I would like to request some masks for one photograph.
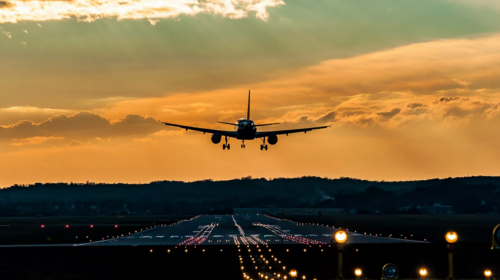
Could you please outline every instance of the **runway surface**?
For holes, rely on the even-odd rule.
[[[87,243],[76,244],[76,246],[131,246],[154,245],[207,245],[286,244],[330,244],[336,231],[341,230],[337,228],[318,225],[304,225],[285,220],[278,219],[259,214],[241,214],[237,215],[201,215],[191,219],[182,221],[172,225],[160,226],[132,233],[128,235]],[[418,243],[422,241],[373,236],[347,230],[348,236],[347,243]]]

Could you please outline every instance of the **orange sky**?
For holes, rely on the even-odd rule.
[[[279,68],[256,78],[227,83],[222,75],[233,75],[214,66],[214,76],[203,68],[190,68],[194,76],[205,77],[206,90],[191,85],[197,81],[183,81],[183,72],[176,75],[175,68],[166,84],[152,84],[147,76],[134,76],[125,69],[106,72],[96,63],[99,75],[71,67],[85,67],[87,53],[74,51],[82,64],[70,66],[68,75],[61,72],[57,84],[48,79],[47,85],[38,83],[44,73],[26,72],[27,78],[22,86],[14,80],[1,80],[5,94],[5,103],[0,106],[0,188],[17,183],[73,181],[73,182],[148,182],[153,180],[233,179],[239,177],[294,177],[313,174],[321,177],[353,177],[372,180],[410,180],[465,175],[498,175],[500,113],[500,31],[421,40],[344,55],[325,54],[323,57],[301,62],[301,65],[280,64]],[[246,115],[246,101],[248,89],[252,90],[252,117],[255,123],[280,122],[283,124],[272,128],[281,129],[331,124],[330,129],[279,137],[278,144],[260,152],[258,140],[246,143],[246,149],[239,149],[240,141],[230,140],[232,149],[223,151],[221,144],[211,144],[210,135],[162,126],[161,121],[212,128],[232,130],[216,121],[231,122]],[[247,75],[258,72],[268,62],[241,62],[253,67]],[[256,15],[255,24],[273,24],[273,12],[264,19]],[[65,69],[55,56],[54,65],[59,65],[57,71]],[[14,53],[19,50],[9,45],[4,48]],[[51,89],[64,88],[67,92],[57,93]],[[114,84],[108,88],[104,82],[108,78]],[[14,70],[16,60],[7,60]],[[5,33],[11,26],[0,26]],[[24,94],[7,94],[19,90]],[[2,39],[12,43],[12,37]],[[88,84],[73,79],[87,80]],[[8,68],[0,68],[0,74]]]

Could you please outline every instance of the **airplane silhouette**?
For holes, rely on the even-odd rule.
[[[212,133],[211,140],[214,144],[220,144],[223,135],[226,143],[223,146],[223,150],[231,148],[227,141],[231,138],[242,140],[241,148],[245,148],[244,140],[253,140],[259,137],[263,142],[260,147],[261,150],[267,150],[266,137],[269,144],[274,145],[278,142],[278,135],[288,134],[302,132],[306,133],[308,131],[326,128],[330,126],[322,126],[287,130],[269,131],[257,132],[257,127],[262,126],[266,126],[280,124],[278,123],[256,124],[250,119],[250,91],[249,89],[247,114],[247,118],[241,118],[235,123],[220,122],[218,123],[232,125],[238,128],[234,131],[227,131],[210,129],[187,126],[163,122],[164,125],[184,128],[182,129],[197,131],[205,133]]]

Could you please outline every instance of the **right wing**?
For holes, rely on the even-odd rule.
[[[287,135],[292,133],[296,133],[303,132],[305,133],[312,130],[320,129],[324,129],[329,127],[331,126],[321,126],[319,127],[313,127],[297,129],[283,130],[274,131],[270,131],[256,132],[256,136],[257,138],[278,135],[286,134]]]
[[[224,136],[231,137],[235,138],[237,136],[235,131],[227,131],[210,129],[202,128],[187,126],[182,125],[174,124],[164,122],[162,123],[168,126],[172,126],[182,128],[186,130],[186,131],[189,130],[197,131],[205,133],[211,133]]]

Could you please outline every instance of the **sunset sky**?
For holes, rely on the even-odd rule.
[[[333,178],[344,176],[375,180],[407,180],[474,175],[500,175],[500,1],[475,0],[136,0],[10,1],[0,0],[0,187],[37,182],[147,182],[158,180],[232,179],[247,176],[272,178],[310,175]],[[232,139],[230,152],[210,142],[210,135],[162,126],[161,121],[211,128],[233,130],[217,121],[231,122],[245,116],[248,89],[252,91],[252,118],[256,123],[281,122],[279,126],[260,128],[264,130],[330,125],[330,129],[279,137],[278,144],[260,152],[260,140],[246,142],[246,149],[240,149],[240,141]]]

